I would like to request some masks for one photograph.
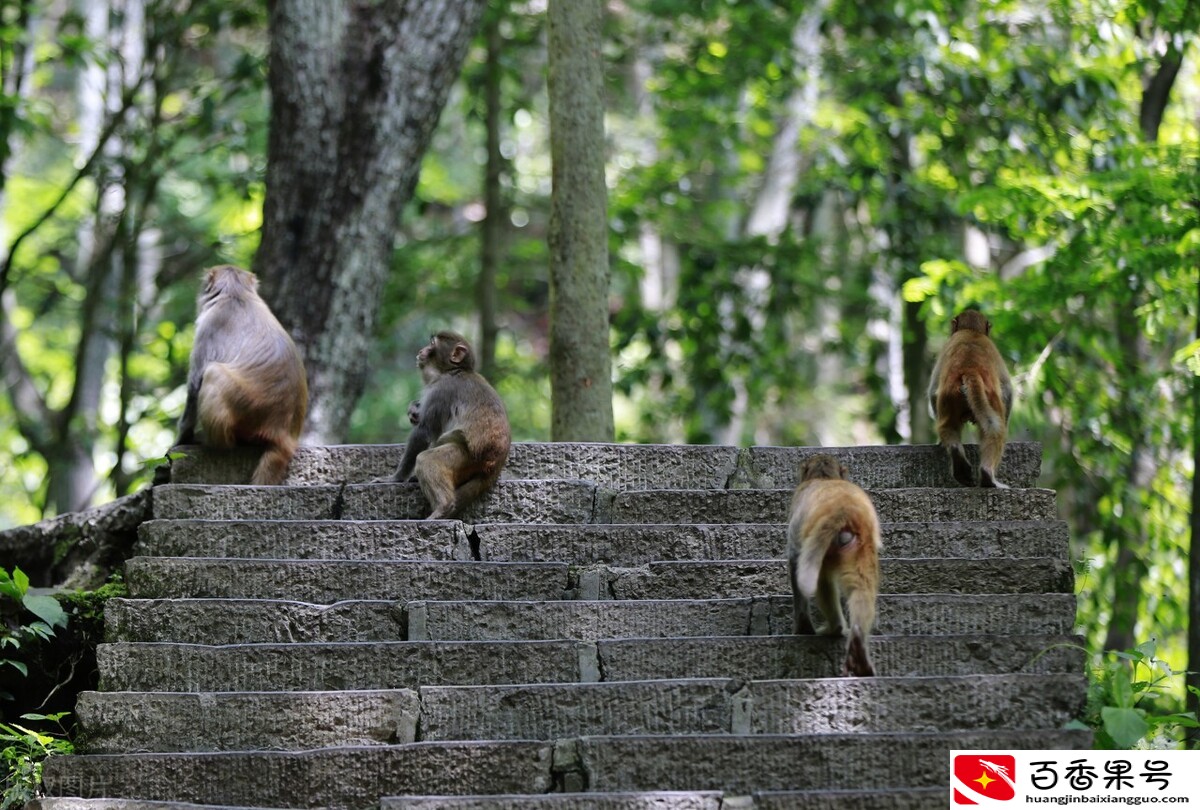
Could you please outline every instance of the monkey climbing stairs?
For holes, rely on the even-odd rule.
[[[884,549],[876,634],[870,642],[878,678],[839,678],[843,640],[790,636],[791,604],[783,556],[787,510],[799,460],[816,449],[518,443],[498,488],[457,521],[418,521],[424,506],[416,486],[365,483],[395,468],[399,446],[301,447],[283,487],[246,487],[255,456],[197,451],[174,462],[170,484],[156,487],[137,556],[125,568],[131,598],[111,601],[106,612],[107,642],[99,648],[100,691],[80,696],[81,754],[48,761],[43,809],[165,807],[170,801],[229,807],[432,808],[844,808],[916,808],[946,806],[950,749],[1087,748],[1091,735],[1063,727],[1081,714],[1085,699],[1084,656],[1073,633],[1075,605],[1066,526],[1056,518],[1054,492],[1037,488],[1040,446],[1010,443],[1001,474],[1013,490],[959,489],[936,446],[828,448],[871,494],[883,524]]]

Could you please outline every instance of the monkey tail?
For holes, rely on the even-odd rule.
[[[844,508],[836,508],[816,517],[811,525],[806,527],[797,566],[797,584],[802,594],[807,598],[811,598],[815,595],[823,564],[831,548],[835,543],[841,546],[846,545],[854,539],[854,534],[850,528],[850,517]]]
[[[981,432],[987,434],[995,434],[1005,430],[1005,419],[995,386],[988,386],[978,372],[963,374],[962,381],[962,388],[975,421]]]

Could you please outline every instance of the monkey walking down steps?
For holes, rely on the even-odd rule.
[[[1089,748],[1090,733],[1064,727],[1082,714],[1086,697],[1085,656],[1074,632],[1075,602],[1066,526],[1056,518],[1054,491],[1036,488],[1041,446],[1016,442],[1007,446],[1000,474],[1011,489],[960,488],[938,446],[825,448],[869,494],[882,526],[880,590],[871,651],[876,677],[841,677],[845,639],[795,635],[785,552],[787,514],[799,463],[817,448],[515,443],[498,486],[455,521],[420,521],[428,509],[416,484],[367,483],[395,469],[402,446],[300,447],[282,487],[245,486],[258,461],[254,452],[198,449],[173,462],[171,483],[154,488],[153,518],[141,526],[138,555],[125,566],[130,597],[108,603],[99,690],[79,698],[80,753],[48,760],[41,810],[167,808],[171,802],[226,807],[656,809],[809,808],[921,808],[946,806],[950,749]]]

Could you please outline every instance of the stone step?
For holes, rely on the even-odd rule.
[[[998,727],[1055,729],[1080,716],[1086,697],[1086,677],[1082,673],[1069,675],[843,678],[744,682],[732,679],[683,679],[594,683],[457,686],[423,686],[418,689],[359,691],[179,693],[145,692],[81,693],[76,710],[83,732],[79,748],[83,753],[261,750],[293,750],[350,745],[383,745],[421,741],[490,740],[547,740],[586,735],[799,734],[967,730]]]
[[[68,797],[50,798],[44,797],[25,804],[25,810],[273,810],[268,808],[222,805],[204,805],[185,802],[111,798],[89,798]]]
[[[675,792],[555,793],[539,794],[456,796],[436,795],[383,797],[380,803],[380,810],[533,810],[797,810],[926,810],[931,807],[940,807],[946,796],[946,787],[917,789],[862,791],[808,791],[762,792],[749,796],[726,795],[719,791]],[[250,810],[238,807],[129,799],[42,798],[26,804],[27,810]]]
[[[461,516],[467,523],[606,524],[673,524],[786,523],[792,489],[722,490],[648,490],[613,492],[586,481],[546,480],[505,480]],[[419,519],[429,511],[416,484],[367,484],[338,486],[268,487],[221,485],[165,485],[154,488],[153,514],[156,519],[355,520]],[[910,488],[869,490],[882,522],[997,521],[1056,520],[1054,492],[1046,489]]]
[[[787,523],[792,489],[759,490],[697,491],[669,490],[647,491],[629,491],[617,493],[606,503],[601,498],[597,523],[632,524]],[[907,488],[868,491],[881,522],[1002,521],[1041,521],[1056,519],[1055,492],[1047,489],[996,489],[968,488],[949,489]]]
[[[661,489],[794,488],[799,461],[817,452],[832,454],[848,465],[853,480],[865,487],[885,488],[954,486],[944,450],[934,445],[875,447],[756,447],[741,449],[728,446],[518,442],[513,444],[503,477],[516,479],[575,478],[590,480],[610,489]],[[286,483],[292,485],[363,483],[393,473],[400,460],[403,444],[299,447],[291,464]],[[261,451],[249,448],[226,452],[193,446],[171,464],[172,483],[240,484],[248,482]],[[1008,443],[998,477],[1013,486],[1027,487],[1035,485],[1041,465],[1041,444],[1031,442]],[[967,445],[967,454],[977,462],[977,446]]]
[[[565,637],[587,641],[614,638],[652,638],[718,635],[783,635],[792,632],[792,606],[790,597],[758,597],[741,599],[524,602],[412,602],[407,605],[409,640],[515,640]],[[975,595],[881,595],[878,601],[877,633],[893,635],[988,634],[1065,634],[1071,632],[1075,615],[1075,599],[1072,593],[1055,594]]]
[[[942,806],[946,801],[947,787],[917,789],[864,791],[809,791],[761,792],[751,796],[726,795],[720,792],[662,792],[565,793],[507,796],[412,796],[386,797],[381,800],[380,810],[521,810],[526,807],[536,810],[926,810]]]
[[[461,560],[479,559],[498,562],[641,563],[672,560],[768,559],[781,556],[787,539],[784,524],[629,525],[464,524],[457,521],[255,521],[185,520],[149,520],[140,526],[139,555],[166,557],[238,557],[242,558],[379,560],[394,559]],[[1049,521],[884,523],[882,527],[885,557],[951,558],[1042,557],[1069,558],[1068,531],[1065,521]]]
[[[657,562],[637,567],[592,566],[572,568],[565,563],[532,563],[437,561],[252,560],[229,558],[137,557],[126,562],[126,579],[131,597],[155,599],[209,598],[286,599],[326,605],[340,600],[457,600],[464,596],[489,600],[619,599],[697,599],[790,594],[786,563],[783,559]],[[1074,571],[1065,560],[1047,557],[1027,559],[884,559],[881,563],[881,585],[888,593],[1033,593],[1072,592]]]
[[[287,599],[323,604],[349,600],[400,600],[478,597],[505,600],[545,600],[574,598],[568,564],[447,561],[252,560],[225,558],[186,558],[136,557],[126,562],[125,575],[130,595],[136,598],[184,598],[207,597],[262,599]]]
[[[228,520],[334,520],[421,519],[430,511],[416,483],[405,484],[324,485],[300,487],[221,485],[162,485],[154,488],[153,517],[159,519],[194,518]],[[509,480],[500,482],[495,488],[463,513],[463,520],[511,523],[594,523],[598,488],[595,483],[577,480]]]
[[[429,792],[448,793],[541,793],[550,790],[552,746],[539,741],[505,742],[417,743],[389,746],[345,747],[293,752],[164,753],[74,755],[48,758],[43,771],[47,796],[120,797],[159,801],[181,801],[209,805],[367,810],[378,806],[380,796],[401,793]]]
[[[49,758],[45,766],[45,793],[50,796],[113,797],[187,801],[206,804],[347,808],[377,808],[380,797],[401,794],[544,794],[557,784],[567,791],[722,791],[729,793],[807,789],[886,790],[945,787],[950,750],[1087,749],[1091,741],[1090,732],[1037,730],[897,734],[621,736],[538,742],[413,743],[402,745],[330,748],[298,752],[241,752],[81,755]]]
[[[845,642],[834,637],[744,636],[603,640],[598,642],[548,641],[443,642],[439,641],[245,644],[214,646],[172,643],[128,642],[100,644],[97,653],[101,689],[108,691],[140,691],[195,692],[272,690],[299,691],[398,689],[423,686],[534,683],[581,683],[675,678],[685,672],[692,677],[768,680],[787,678],[828,678],[841,673]],[[896,676],[950,676],[1016,673],[1074,673],[1083,671],[1086,656],[1080,638],[1062,635],[873,636],[871,654],[880,674]]]
[[[553,639],[655,638],[681,636],[790,634],[792,625],[792,608],[790,595],[715,599],[575,600],[551,601],[428,601],[348,600],[327,606],[284,600],[218,599],[109,600],[105,609],[106,636],[108,641],[147,641],[207,644],[425,640],[455,640],[486,641]],[[1063,634],[1072,631],[1076,600],[1071,592],[1042,594],[882,594],[878,601],[877,633],[885,634]]]
[[[723,793],[711,792],[632,792],[601,794],[595,793],[558,793],[534,795],[488,796],[409,796],[383,797],[379,810],[521,810],[526,807],[535,810],[722,810]],[[738,805],[748,810],[748,805]]]

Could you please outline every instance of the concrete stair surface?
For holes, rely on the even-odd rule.
[[[369,483],[395,468],[402,446],[301,447],[283,487],[246,486],[257,452],[192,450],[172,462],[170,483],[154,488],[153,513],[125,570],[130,595],[106,605],[106,642],[99,647],[100,691],[80,695],[78,755],[48,760],[41,810],[167,810],[171,808],[487,808],[721,810],[740,808],[918,808],[946,806],[950,749],[1087,748],[1091,734],[1067,728],[1086,702],[1085,653],[1073,633],[1075,604],[1066,525],[1056,517],[1054,492],[1037,488],[1040,446],[1010,443],[999,476],[1014,489],[986,490],[957,487],[938,447],[766,448],[517,443],[499,486],[456,521],[431,521],[416,485]],[[791,599],[783,557],[788,506],[799,461],[817,451],[839,456],[876,503],[885,535],[872,678],[840,678],[844,638],[791,636]]]

